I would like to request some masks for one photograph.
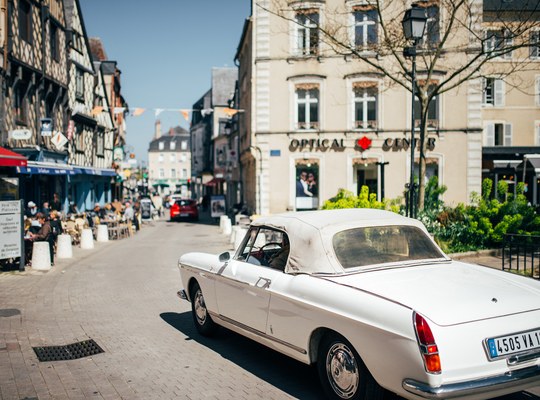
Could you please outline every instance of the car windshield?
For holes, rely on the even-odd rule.
[[[180,206],[190,206],[192,203],[192,201],[190,200],[177,200],[176,203]]]
[[[337,257],[342,266],[346,269],[380,264],[428,260],[444,258],[445,257],[421,229],[411,226],[379,226],[373,227],[356,228],[342,231],[333,236],[333,246]]]

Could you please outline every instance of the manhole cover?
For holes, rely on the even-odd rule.
[[[33,348],[40,362],[41,361],[54,361],[69,360],[87,357],[104,352],[98,344],[92,339],[71,344],[62,346],[57,346],[35,347]]]

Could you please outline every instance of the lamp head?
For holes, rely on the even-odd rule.
[[[402,24],[404,35],[407,40],[418,40],[422,38],[424,34],[425,29],[427,20],[426,12],[424,8],[414,6],[405,12],[402,22]]]

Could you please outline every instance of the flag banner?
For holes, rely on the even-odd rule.
[[[147,109],[141,108],[137,108],[132,112],[132,116],[139,116],[143,114],[146,110]]]
[[[157,118],[161,113],[162,111],[163,113],[164,109],[158,108],[156,109],[155,110],[155,117]]]
[[[115,107],[114,110],[114,114],[121,114],[125,111],[125,107]]]
[[[239,110],[235,109],[228,108],[224,108],[223,111],[224,113],[230,117],[234,116],[235,114],[239,112]]]
[[[201,116],[204,117],[211,114],[212,112],[213,114],[213,109],[201,109],[200,112],[201,112]]]
[[[92,114],[93,116],[97,116],[99,114],[103,111],[103,107],[101,106],[95,106],[92,110]]]
[[[182,109],[181,108],[180,112],[183,116],[185,120],[189,122],[189,114],[190,110]]]

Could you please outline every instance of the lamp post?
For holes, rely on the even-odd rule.
[[[414,6],[405,12],[402,22],[402,25],[405,38],[413,41],[413,46],[404,48],[404,57],[411,58],[412,63],[411,72],[411,90],[412,96],[411,109],[411,143],[410,141],[411,152],[410,179],[408,185],[408,193],[406,203],[406,213],[408,217],[416,218],[415,194],[414,169],[415,133],[414,135],[415,125],[414,104],[416,93],[416,63],[417,47],[418,43],[423,37],[427,19],[426,13],[424,8]]]

